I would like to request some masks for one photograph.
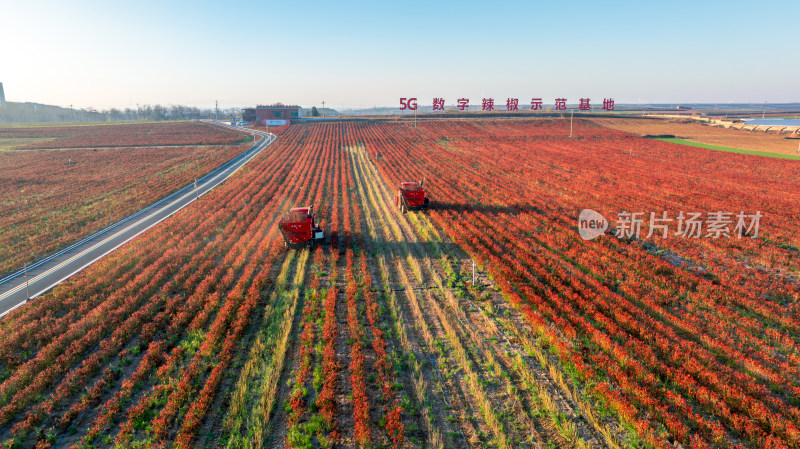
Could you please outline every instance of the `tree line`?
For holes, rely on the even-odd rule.
[[[134,108],[112,108],[105,110],[98,110],[92,107],[82,108],[70,108],[32,103],[19,103],[9,102],[0,108],[0,123],[74,122],[121,121],[153,121],[176,120],[203,119],[219,117],[220,119],[240,114],[239,108],[220,109],[218,113],[214,108],[201,108],[179,105],[139,105]]]

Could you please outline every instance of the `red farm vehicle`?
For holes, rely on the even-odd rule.
[[[429,198],[425,197],[425,192],[423,188],[424,183],[424,179],[419,182],[401,182],[398,187],[398,191],[395,197],[395,205],[404,213],[410,210],[427,210],[429,206]]]
[[[279,223],[279,228],[283,236],[286,247],[299,248],[307,245],[313,248],[315,242],[324,240],[324,232],[316,223],[313,211],[313,206],[308,207],[300,207],[292,208],[287,216],[281,219]]]

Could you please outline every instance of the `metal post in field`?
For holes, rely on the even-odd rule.
[[[475,268],[475,262],[473,258],[472,263],[472,285],[475,286],[476,279]]]

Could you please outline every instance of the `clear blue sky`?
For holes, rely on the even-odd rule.
[[[434,97],[444,97],[449,105],[463,96],[478,104],[482,97],[493,97],[498,102],[517,96],[522,104],[537,96],[552,104],[553,98],[566,97],[571,103],[584,96],[601,103],[603,97],[612,97],[618,102],[800,102],[800,25],[797,21],[797,2],[679,1],[545,1],[497,2],[351,1],[139,1],[133,2],[36,0],[3,2],[0,12],[0,75],[9,101],[32,101],[65,106],[105,108],[161,103],[212,107],[218,99],[222,108],[280,101],[309,107],[325,100],[329,107],[397,106],[399,97],[417,96],[424,105]]]

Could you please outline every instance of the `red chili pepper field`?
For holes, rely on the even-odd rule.
[[[277,140],[223,185],[67,281],[0,320],[0,441],[4,447],[147,447],[594,448],[800,448],[800,162],[713,151],[642,138],[576,118],[571,139],[569,118],[509,119],[361,120],[293,124],[282,129]],[[277,221],[293,207],[311,205],[328,239],[311,249],[285,249]],[[680,212],[731,213],[727,237],[705,227],[698,238],[676,235]],[[399,182],[423,180],[430,209],[401,213],[393,200]],[[610,229],[591,241],[580,237],[577,217],[588,208],[609,219]],[[643,212],[641,236],[614,236],[618,213]],[[64,138],[63,146],[107,145],[106,135],[78,134]],[[669,233],[646,235],[651,212],[670,216]],[[759,228],[736,234],[737,214],[760,214]],[[216,145],[236,143],[216,134],[191,142],[164,129],[164,139]],[[164,142],[156,135],[146,145]]]

